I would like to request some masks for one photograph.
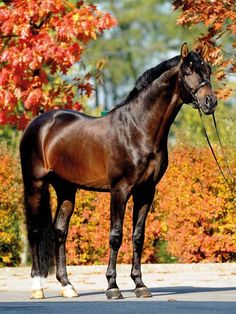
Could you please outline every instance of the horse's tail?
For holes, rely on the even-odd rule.
[[[50,205],[50,197],[48,188],[48,184],[47,186],[40,182],[35,182],[32,184],[42,184],[42,189],[34,192],[33,194],[29,193],[29,192],[25,186],[24,196],[25,204],[25,212],[28,235],[31,251],[33,265],[32,270],[32,276],[40,276],[45,277],[54,270],[55,260],[55,253],[54,234],[52,221],[52,217]],[[37,202],[37,207],[35,206]]]
[[[24,193],[25,215],[28,234],[32,258],[32,277],[37,276],[47,277],[48,274],[54,270],[55,258],[55,252],[53,224],[50,203],[49,184],[46,176],[36,177],[35,173],[40,172],[42,168],[41,163],[35,159],[35,154],[32,153],[36,151],[34,147],[36,140],[28,136],[23,136],[20,147],[21,163],[24,188]]]

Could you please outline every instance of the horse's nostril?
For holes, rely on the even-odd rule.
[[[210,105],[211,100],[210,97],[211,96],[206,96],[206,101],[205,99],[206,105]]]

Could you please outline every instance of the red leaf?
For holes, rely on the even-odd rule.
[[[42,90],[38,88],[34,89],[29,93],[29,94],[27,98],[24,103],[25,108],[30,109],[31,107],[38,106],[40,103],[42,96]]]

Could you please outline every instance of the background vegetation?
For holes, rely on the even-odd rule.
[[[22,226],[23,219],[22,184],[18,159],[5,144],[0,144],[0,193],[1,197],[0,206],[0,266],[8,265],[13,266],[17,265],[21,262],[20,257],[22,250],[22,232],[24,232]]]
[[[151,211],[148,216],[146,230],[146,236],[143,257],[143,262],[147,263],[166,262],[222,262],[235,260],[236,246],[236,214],[235,210],[236,204],[236,193],[228,188],[220,175],[208,148],[203,147],[199,148],[191,147],[185,142],[177,145],[171,149],[170,160],[170,165],[164,178],[159,185]],[[67,259],[69,264],[102,264],[108,262],[109,243],[108,239],[109,229],[109,194],[80,191],[77,196],[74,215],[72,216],[67,244]],[[0,212],[0,265],[14,266],[20,263],[20,257],[24,232],[22,226],[23,222],[22,189],[18,159],[1,143],[0,148],[0,191],[1,195]],[[132,259],[132,199],[127,207],[124,228],[124,237],[118,260],[121,263],[130,263]],[[55,212],[56,204],[56,197],[52,190],[52,206]],[[231,164],[234,174],[236,169],[235,159]]]

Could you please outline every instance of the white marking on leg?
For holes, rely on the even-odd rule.
[[[62,296],[65,297],[71,298],[73,297],[77,297],[78,295],[77,291],[75,289],[72,285],[69,284],[65,286],[62,286]]]
[[[32,290],[38,290],[42,289],[41,277],[37,276],[32,278],[33,279],[32,284]]]

